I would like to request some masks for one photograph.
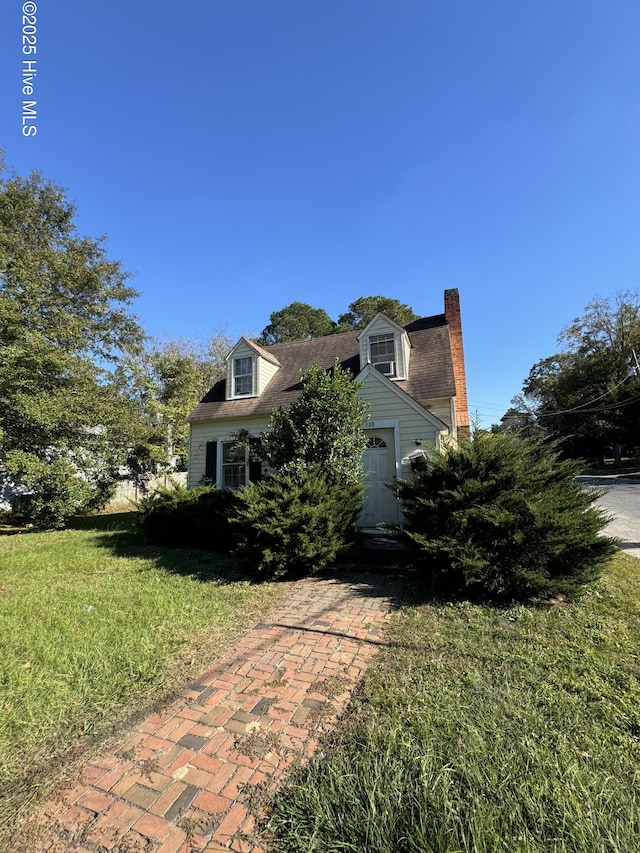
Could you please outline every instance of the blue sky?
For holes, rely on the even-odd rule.
[[[109,256],[121,259],[141,294],[134,307],[145,330],[156,336],[203,338],[222,328],[233,337],[260,332],[273,312],[297,299],[325,309],[335,320],[358,296],[384,294],[407,302],[420,316],[441,313],[444,288],[457,287],[461,295],[470,403],[487,425],[499,419],[535,362],[557,350],[556,335],[595,296],[638,287],[640,263],[640,4],[635,0],[484,0],[386,0],[213,0],[195,5],[159,0],[37,2],[36,136],[22,136],[22,2],[10,0],[0,10],[0,140],[9,166],[24,175],[34,167],[66,188],[78,207],[77,225],[84,234],[108,234]]]

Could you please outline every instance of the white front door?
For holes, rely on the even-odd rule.
[[[395,490],[388,486],[394,482],[395,468],[394,429],[380,429],[366,431],[369,443],[363,455],[365,478],[365,502],[363,510],[358,521],[358,527],[375,527],[378,523],[398,524],[398,504]]]

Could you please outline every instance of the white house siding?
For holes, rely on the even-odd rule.
[[[402,373],[398,373],[399,376],[409,376],[409,368],[410,352],[411,348],[408,336],[404,331],[400,336],[398,345],[398,339],[396,339],[397,343],[398,358],[402,366]]]
[[[366,427],[368,433],[375,431],[375,423],[387,425],[389,420],[394,420],[397,433],[397,475],[401,478],[409,474],[412,466],[408,460],[402,465],[402,459],[407,460],[410,454],[422,449],[427,452],[432,448],[439,446],[440,429],[429,421],[426,410],[424,415],[417,409],[417,405],[408,399],[404,400],[372,375],[364,380],[364,387],[360,393],[362,397],[369,405],[369,417]]]
[[[420,401],[421,405],[428,410],[447,425],[450,429],[454,429],[453,414],[453,409],[450,398],[441,398],[432,400]]]
[[[263,392],[271,379],[278,370],[278,366],[259,356],[257,357],[258,391],[259,395]]]
[[[429,452],[433,447],[439,447],[444,430],[444,424],[440,424],[431,413],[417,403],[371,367],[367,367],[361,379],[363,386],[359,393],[369,406],[368,420],[363,427],[370,438],[377,436],[384,439],[392,458],[390,480],[395,476],[401,479],[411,475],[411,454],[421,451]],[[249,435],[257,437],[268,429],[269,416],[264,415],[233,419],[193,423],[191,429],[189,475],[189,486],[196,486],[205,476],[207,442],[215,441],[220,442],[233,440],[241,430],[247,430]],[[450,417],[449,401],[437,401],[436,410]],[[383,495],[372,495],[372,504],[377,506],[383,498],[388,497],[386,485],[382,484],[375,487],[385,490]],[[362,517],[367,519],[365,526],[371,526],[366,507]],[[396,511],[397,519],[382,519],[392,523],[403,520]]]
[[[19,475],[4,475],[0,470],[0,513],[10,512],[19,506],[20,499],[32,493],[31,489],[22,483]]]
[[[212,441],[230,441],[236,438],[240,430],[247,430],[250,436],[257,437],[268,428],[269,416],[260,416],[258,417],[242,418],[211,422],[196,423],[191,425],[189,453],[189,480],[188,484],[190,487],[198,485],[205,476],[206,456],[206,443]]]

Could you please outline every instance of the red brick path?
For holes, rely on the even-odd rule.
[[[83,772],[77,783],[48,802],[39,816],[47,830],[33,853],[189,853],[227,850],[258,853],[260,849],[252,835],[261,789],[276,783],[293,761],[310,757],[317,747],[317,735],[332,724],[346,705],[352,689],[379,646],[383,628],[400,591],[394,582],[377,574],[340,574],[300,580],[268,624],[259,624],[245,634],[230,654],[188,687],[182,699],[140,723],[114,753],[98,756]]]

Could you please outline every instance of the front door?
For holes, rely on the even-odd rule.
[[[398,523],[398,510],[396,492],[388,485],[393,483],[395,475],[394,429],[368,430],[368,446],[363,455],[365,478],[365,503],[357,525],[363,527],[375,527],[379,522],[392,525]]]

